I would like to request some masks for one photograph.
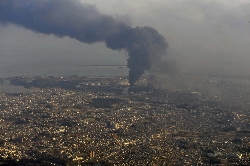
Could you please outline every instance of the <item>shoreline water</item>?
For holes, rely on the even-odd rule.
[[[0,92],[3,93],[26,93],[30,91],[32,89],[23,88],[25,87],[21,86],[10,85],[10,81],[6,79],[5,80],[4,78],[3,83],[0,84]]]
[[[81,77],[97,78],[104,77],[111,78],[109,77],[124,76],[128,76],[128,73],[129,69],[127,68],[119,68],[116,66],[87,66],[81,67],[72,66],[70,67],[66,67],[61,70],[58,69],[53,71],[47,71],[33,70],[32,72],[22,71],[18,72],[5,73],[0,73],[0,79],[1,77],[3,81],[4,82],[0,83],[0,93],[26,93],[30,91],[36,89],[28,89],[21,86],[10,85],[10,80],[9,82],[8,78],[19,76],[28,76],[32,77],[37,76],[44,76],[42,75],[59,77],[64,76],[73,76],[75,75]]]
[[[49,76],[58,76],[56,77],[65,76],[71,76],[76,75],[80,77],[96,77],[103,76],[107,77],[124,76],[128,76],[129,70],[127,67],[119,68],[116,66],[65,66],[63,67],[58,67],[53,70],[50,69],[52,68],[44,68],[43,70],[36,68],[34,68],[30,70],[17,70],[9,71],[1,70],[0,77],[1,78],[5,78],[19,76],[40,76],[44,75]]]

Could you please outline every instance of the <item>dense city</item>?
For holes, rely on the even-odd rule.
[[[4,78],[0,80],[2,85],[8,82],[12,85],[22,86],[30,91],[19,93],[0,93],[0,164],[19,165],[114,165],[151,165],[155,166],[166,165],[250,165],[250,104],[248,100],[250,95],[250,87],[244,81],[238,82],[228,78],[219,78],[211,76],[204,76],[196,85],[201,88],[193,92],[188,83],[184,84],[186,89],[173,90],[154,88],[147,84],[147,78],[143,77],[138,81],[134,87],[129,87],[128,77],[115,77],[111,78],[101,77],[93,78],[73,76],[69,77],[39,76],[20,76],[18,77]],[[208,86],[211,93],[207,93],[203,86]]]

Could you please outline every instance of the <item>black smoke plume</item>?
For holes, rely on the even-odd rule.
[[[115,50],[127,50],[129,57],[127,66],[130,68],[129,75],[129,82],[132,87],[135,83],[144,72],[144,70],[147,70],[151,68],[152,64],[166,54],[166,50],[168,45],[164,37],[158,33],[158,31],[151,27],[140,27],[132,28],[124,22],[107,15],[101,14],[94,5],[82,4],[75,0],[0,0],[0,22],[3,24],[12,23],[39,33],[50,34],[60,37],[68,36],[84,43],[92,44],[98,42],[104,42],[108,48]]]

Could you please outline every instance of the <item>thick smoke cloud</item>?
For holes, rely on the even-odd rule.
[[[130,68],[129,76],[129,80],[131,87],[135,83],[144,72],[144,70],[149,70],[155,61],[160,60],[162,56],[166,55],[166,50],[168,45],[163,36],[158,33],[158,31],[151,27],[140,27],[132,28],[124,22],[116,19],[110,16],[101,14],[96,8],[95,6],[86,4],[85,5],[73,0],[27,0],[0,0],[0,22],[3,24],[12,23],[26,28],[39,33],[50,34],[60,37],[68,36],[84,43],[92,44],[98,42],[105,42],[107,47],[114,50],[127,50],[129,57],[127,66]]]

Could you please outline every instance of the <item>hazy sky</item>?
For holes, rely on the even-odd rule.
[[[166,39],[169,44],[168,56],[176,62],[181,72],[227,73],[230,74],[250,74],[250,4],[249,0],[239,0],[235,1],[229,0],[174,0],[107,0],[103,1],[99,0],[81,0],[82,3],[92,4],[96,6],[101,13],[111,15],[116,18],[123,19],[131,23],[132,27],[139,26],[151,26],[157,29]],[[0,25],[0,75],[7,74],[13,75],[17,74],[21,71],[38,70],[42,73],[46,74],[63,66],[87,64],[127,64],[127,56],[125,51],[118,52],[107,49],[103,43],[99,43],[91,45],[81,43],[68,37],[60,38],[32,32],[32,31],[13,25]]]

